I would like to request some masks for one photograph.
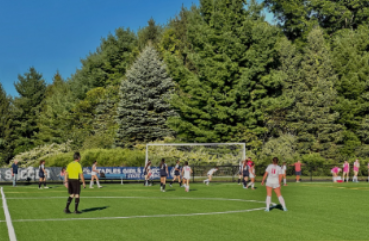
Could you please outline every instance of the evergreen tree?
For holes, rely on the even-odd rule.
[[[111,85],[118,85],[120,80],[126,73],[126,71],[132,63],[138,53],[137,44],[137,37],[131,30],[119,28],[115,31],[115,35],[109,35],[106,39],[102,39],[101,45],[97,48],[96,52],[92,53],[85,59],[81,60],[82,64],[82,68],[78,70],[71,78],[70,82],[72,91],[75,96],[80,99],[84,99],[87,92],[93,88],[104,87]]]
[[[326,157],[331,158],[338,156],[338,145],[342,143],[343,137],[343,126],[337,123],[340,116],[338,112],[333,111],[333,107],[337,104],[337,93],[334,87],[337,77],[332,66],[329,51],[325,43],[322,30],[316,27],[308,36],[308,42],[303,55],[299,75],[299,80],[294,90],[295,106],[289,114],[290,127],[295,133],[297,137],[297,149],[304,154],[313,152],[317,152]]]
[[[287,37],[292,40],[298,40],[300,45],[306,43],[306,39],[307,35],[315,25],[319,25],[327,34],[332,34],[341,29],[355,29],[362,25],[366,25],[369,18],[369,0],[352,0],[348,1],[340,0],[341,1],[333,0],[264,0],[265,4],[273,13],[279,24],[286,34]]]
[[[12,155],[12,141],[10,137],[12,131],[11,127],[12,117],[11,100],[7,95],[0,82],[0,167],[3,163],[7,163],[10,159]]]
[[[35,138],[37,146],[38,145],[55,143],[59,144],[64,143],[70,138],[70,133],[71,111],[75,104],[75,99],[72,95],[69,84],[64,81],[58,71],[53,78],[53,83],[47,86],[46,91],[44,103],[42,110],[39,116],[39,123],[38,121],[39,132],[35,134]]]
[[[147,44],[149,44],[155,47],[157,46],[157,45],[160,41],[163,30],[162,26],[156,24],[155,20],[151,17],[150,19],[147,26],[143,28],[138,31],[138,42],[140,50],[144,49]]]
[[[46,85],[41,74],[37,72],[35,68],[31,67],[23,76],[21,75],[18,76],[18,82],[14,84],[19,96],[15,98],[14,102],[15,112],[15,117],[13,122],[14,130],[12,138],[14,139],[15,148],[14,153],[16,154],[26,150],[32,149],[36,145],[34,137],[35,133],[39,132],[38,122],[41,105],[44,99],[46,89]]]
[[[120,100],[118,105],[117,116],[118,129],[115,142],[115,145],[121,147],[131,143],[152,141],[174,134],[167,126],[166,123],[167,118],[175,114],[167,101],[169,99],[174,87],[174,83],[168,75],[165,66],[159,58],[158,54],[152,46],[148,46],[142,52],[127,74],[126,79],[122,81],[119,94]]]
[[[280,85],[279,80],[269,73],[277,65],[277,53],[275,46],[279,37],[279,30],[265,22],[261,15],[262,6],[253,2],[246,8],[244,0],[220,1],[202,0],[199,9],[193,9],[188,19],[188,39],[190,48],[186,49],[188,65],[184,66],[178,58],[166,58],[170,70],[170,74],[180,87],[171,102],[181,117],[170,119],[170,125],[185,141],[208,142],[221,142],[233,140],[246,140],[250,130],[259,137],[265,134],[263,108],[264,104],[280,94]],[[239,132],[247,133],[240,139]]]

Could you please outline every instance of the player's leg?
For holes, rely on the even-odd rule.
[[[46,176],[44,176],[43,180],[44,188],[48,188],[46,185]]]
[[[276,188],[275,187],[274,191],[276,194],[278,198],[280,203],[282,206],[284,211],[287,211],[287,208],[286,207],[284,198],[282,197],[280,187]]]
[[[90,186],[90,188],[93,188],[94,182],[94,176],[96,175],[91,175]]]
[[[181,188],[181,176],[179,174],[178,179],[178,183]]]
[[[42,178],[40,176],[39,181],[39,189],[41,189],[42,182]]]
[[[284,186],[287,186],[286,175],[286,173],[284,174],[283,175]]]
[[[242,177],[243,176],[239,174],[238,177],[238,185],[242,184],[241,183]]]
[[[165,192],[166,182],[166,177],[163,177],[163,192]]]
[[[265,211],[269,212],[270,208],[271,201],[272,191],[272,187],[266,186],[267,193],[266,202],[266,207]]]
[[[96,174],[95,176],[96,182],[98,186],[98,188],[101,188],[102,187],[99,182],[98,176]]]
[[[206,184],[206,185],[210,185],[209,184],[212,179],[212,175],[208,175],[208,180]]]
[[[163,177],[160,177],[160,189],[162,192],[163,188]]]

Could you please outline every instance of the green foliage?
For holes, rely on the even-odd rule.
[[[11,125],[13,117],[12,112],[11,99],[7,96],[5,91],[3,88],[1,82],[0,84],[0,167],[3,163],[7,163],[10,159],[12,155],[12,145],[10,135],[11,137],[12,129]]]
[[[264,120],[262,106],[279,95],[280,84],[277,78],[270,75],[270,71],[275,67],[277,54],[275,47],[279,34],[279,30],[265,22],[260,14],[260,7],[255,4],[245,8],[245,1],[211,1],[203,0],[199,9],[193,9],[188,18],[188,30],[187,37],[191,48],[186,50],[188,64],[184,67],[182,62],[170,57],[166,58],[171,75],[178,84],[178,90],[171,102],[180,116],[170,119],[169,124],[179,135],[184,141],[209,142],[221,142],[235,140],[239,129],[251,129],[256,135],[261,136],[265,131],[263,124]]]
[[[157,45],[160,41],[163,30],[162,26],[156,24],[155,20],[151,17],[146,27],[139,30],[138,33],[138,41],[139,49],[142,50],[149,44],[150,45],[156,47]]]
[[[264,0],[267,7],[273,12],[278,24],[283,30],[288,38],[292,40],[297,40],[297,44],[301,46],[305,44],[308,33],[316,26],[319,25],[326,33],[330,35],[342,29],[356,29],[362,25],[366,25],[369,18],[369,0],[355,0],[347,1],[325,0]]]
[[[13,125],[14,131],[12,134],[12,138],[15,146],[14,153],[15,154],[31,149],[37,145],[34,138],[35,134],[39,132],[38,121],[42,103],[44,99],[46,89],[46,85],[42,75],[35,70],[32,66],[24,75],[18,75],[18,82],[15,83],[15,87],[19,95],[14,101],[14,107],[15,109]]]
[[[85,150],[80,152],[82,157],[81,162],[82,166],[87,167],[92,166],[92,163],[96,160],[99,164],[99,166],[113,167],[120,166],[144,166],[145,160],[145,152],[135,149],[134,150],[124,149],[116,148],[118,149],[91,149]],[[73,159],[73,152],[66,153],[55,155],[45,158],[46,162],[46,166],[59,167],[64,167],[68,165]]]
[[[167,102],[174,88],[174,83],[168,75],[165,66],[159,58],[158,54],[152,46],[148,46],[143,51],[127,74],[127,80],[122,81],[120,89],[120,100],[117,113],[117,122],[119,126],[116,137],[115,146],[122,147],[131,143],[144,142],[148,142],[163,138],[172,135],[173,132],[167,127],[166,122],[167,118],[176,114]]]
[[[329,158],[335,157],[338,153],[338,145],[342,143],[344,126],[337,124],[339,117],[339,113],[334,111],[333,108],[336,104],[337,98],[337,93],[334,87],[337,78],[331,64],[330,55],[329,51],[325,44],[322,31],[317,27],[308,35],[308,41],[301,64],[300,71],[294,90],[295,105],[288,115],[291,129],[296,133],[297,139],[297,149],[303,154],[318,152],[323,156]]]
[[[263,147],[261,155],[262,158],[265,159],[269,158],[270,159],[274,157],[275,156],[279,158],[284,161],[291,162],[296,161],[299,155],[299,151],[295,149],[297,139],[294,135],[284,134],[277,138],[271,138]]]
[[[115,85],[119,84],[121,78],[125,75],[127,70],[138,54],[137,43],[137,36],[129,29],[118,28],[115,32],[115,36],[110,34],[107,38],[102,39],[101,45],[97,48],[96,52],[92,53],[85,59],[81,60],[82,64],[82,68],[78,70],[70,79],[71,88],[74,95],[80,99],[84,99],[87,92],[94,88],[101,87],[105,87],[109,85]]]

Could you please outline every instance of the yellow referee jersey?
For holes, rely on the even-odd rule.
[[[68,178],[71,179],[79,179],[79,174],[82,174],[82,168],[80,163],[76,161],[72,161],[74,162],[69,163],[67,167],[66,171],[68,174]]]

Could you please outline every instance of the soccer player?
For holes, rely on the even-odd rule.
[[[282,168],[282,174],[283,178],[284,186],[287,186],[286,178],[286,174],[287,168],[286,162],[283,162],[283,164],[281,168]]]
[[[339,172],[342,170],[336,166],[335,167],[331,169],[331,171],[333,178],[333,182],[336,183],[337,181],[337,179]]]
[[[11,172],[13,179],[13,187],[16,187],[16,183],[18,174],[18,160],[14,160],[14,162],[11,167]],[[368,166],[369,168],[369,163]]]
[[[247,184],[249,177],[249,165],[247,164],[247,160],[245,160],[243,166],[243,188],[246,189],[247,189]]]
[[[360,166],[360,163],[358,159],[356,159],[354,163],[353,172],[354,170],[354,176],[352,181],[355,182],[359,182],[358,179],[358,174]]]
[[[42,182],[44,184],[44,188],[49,188],[46,185],[46,178],[47,174],[45,168],[45,161],[43,160],[40,161],[39,170],[39,189],[41,189]]]
[[[151,186],[151,182],[150,179],[152,173],[151,172],[151,161],[149,160],[144,169],[144,173],[145,179],[144,186]]]
[[[283,211],[287,211],[286,205],[281,193],[280,184],[282,179],[281,168],[278,164],[279,161],[277,157],[273,157],[273,164],[270,164],[267,168],[262,180],[262,185],[264,185],[265,179],[267,179],[266,183],[267,195],[266,203],[266,207],[265,211],[269,212],[272,194],[272,189],[275,192],[283,209]]]
[[[347,183],[348,182],[349,176],[349,164],[347,160],[345,162],[344,160],[343,169],[343,174],[342,178],[344,183],[345,179],[345,175],[347,179]]]
[[[210,185],[209,184],[212,179],[212,175],[220,169],[217,167],[215,167],[208,171],[207,175],[208,179],[207,179],[202,182],[206,183],[206,185]]]
[[[255,182],[255,176],[256,178],[255,169],[255,165],[252,161],[251,166],[250,168],[249,166],[249,173],[251,182],[247,185],[247,189],[250,185],[251,187],[252,188],[250,189],[255,190],[254,186]]]
[[[185,187],[186,192],[189,192],[190,186],[189,187],[190,178],[192,173],[192,169],[188,166],[188,162],[186,160],[184,167],[182,169],[183,184]]]
[[[238,178],[238,185],[242,184],[241,183],[242,178],[243,180],[243,165],[244,161],[242,161],[239,163]]]
[[[176,164],[174,168],[175,168],[174,174],[174,178],[173,179],[170,183],[170,187],[172,187],[173,182],[177,179],[178,179],[179,186],[181,187],[181,183],[180,170],[181,172],[180,168],[181,170],[180,164],[180,160],[177,160]]]
[[[301,167],[302,163],[301,164],[300,160],[299,160],[295,163],[291,165],[295,167],[296,182],[300,182],[301,171]]]
[[[94,183],[94,179],[96,179],[96,182],[98,186],[98,188],[101,188],[102,187],[99,182],[99,180],[97,176],[98,171],[99,172],[96,168],[97,168],[97,163],[96,159],[93,163],[92,167],[91,176],[90,187],[91,189],[95,187],[93,187]]]
[[[74,153],[74,161],[68,164],[66,171],[65,180],[66,183],[68,183],[68,187],[69,197],[67,201],[67,204],[64,210],[65,214],[69,214],[71,213],[69,209],[70,204],[73,199],[74,197],[75,199],[75,209],[74,213],[76,214],[80,214],[83,212],[78,211],[78,209],[80,198],[80,182],[79,177],[82,181],[84,189],[86,186],[82,170],[82,166],[80,164],[81,157],[79,152],[75,152],[77,153]]]
[[[165,189],[167,176],[169,176],[168,168],[167,164],[166,164],[164,159],[162,159],[160,166],[161,183],[161,188],[159,189],[163,192],[165,192]]]

